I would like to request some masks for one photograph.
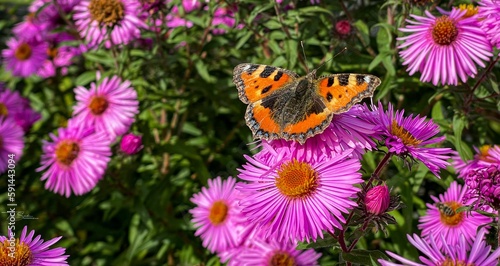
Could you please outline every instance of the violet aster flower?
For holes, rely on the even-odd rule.
[[[472,200],[464,201],[464,196],[468,188],[460,185],[455,181],[450,186],[448,190],[438,198],[430,195],[435,204],[427,204],[428,209],[426,215],[420,217],[418,226],[422,231],[421,235],[425,240],[430,241],[430,235],[435,236],[435,246],[441,248],[445,245],[449,245],[453,246],[458,245],[460,236],[463,236],[467,243],[471,244],[475,237],[478,228],[486,225],[485,229],[489,228],[488,224],[493,221],[492,219],[475,211],[456,213],[457,209],[466,205],[470,205],[473,201]],[[445,242],[443,243],[438,235],[442,235]]]
[[[97,79],[99,83],[91,83],[89,91],[81,86],[75,88],[77,103],[74,107],[74,111],[73,115],[76,122],[85,124],[91,126],[95,126],[96,130],[106,132],[112,141],[116,136],[121,135],[128,131],[131,124],[135,121],[134,117],[138,112],[139,103],[137,99],[137,94],[131,85],[130,80],[123,81],[118,76],[106,77],[101,81],[101,75],[97,71]]]
[[[126,44],[140,37],[140,29],[148,26],[140,19],[141,15],[137,10],[141,10],[141,5],[139,1],[133,0],[83,0],[74,9],[74,13],[73,18],[82,38],[85,38],[91,47],[95,47],[105,41],[105,47],[108,48],[113,45]],[[108,30],[110,33],[109,39],[107,35]]]
[[[479,6],[479,10],[480,24],[483,29],[487,34],[488,38],[492,44],[498,48],[500,48],[500,4],[498,0],[481,0],[478,2]]]
[[[306,266],[310,266],[319,265],[318,260],[322,255],[311,249],[307,250],[296,250],[296,245],[294,242],[284,241],[280,242],[273,239],[269,240],[265,240],[265,238],[257,238],[252,240],[252,244],[240,248],[236,254],[228,261],[228,266],[242,266],[265,265],[283,265]]]
[[[82,53],[84,47],[75,47],[64,44],[64,42],[73,41],[76,39],[68,33],[60,32],[62,33],[54,33],[48,34],[45,38],[48,45],[47,54],[47,58],[44,62],[42,66],[37,73],[40,77],[45,78],[51,77],[56,75],[58,69],[60,69],[61,74],[67,74],[67,67],[71,65],[74,58]]]
[[[224,181],[219,177],[208,181],[208,188],[202,188],[201,192],[194,194],[191,200],[197,206],[189,211],[193,216],[192,222],[197,229],[195,235],[201,237],[203,246],[212,252],[222,252],[229,248],[235,247],[239,245],[241,240],[240,235],[241,226],[245,223],[246,219],[241,214],[241,210],[238,204],[238,200],[240,199],[240,195],[238,191],[234,189],[236,183],[236,179],[231,177]]]
[[[482,168],[489,166],[493,164],[500,164],[500,146],[494,145],[495,146],[488,145],[484,145],[478,148],[476,147],[473,148],[476,152],[472,160],[464,161],[461,158],[457,153],[452,157],[453,161],[452,163],[458,173],[458,177],[463,178],[467,177],[470,171],[476,170]]]
[[[312,160],[308,161],[306,156],[297,157],[293,147],[289,149],[275,150],[270,146],[263,146],[264,150],[252,157],[246,156],[247,162],[240,171],[239,177],[249,183],[243,183],[236,187],[244,194],[240,204],[249,221],[257,224],[267,231],[267,236],[274,237],[278,240],[297,240],[304,241],[315,240],[319,237],[323,238],[323,230],[333,231],[335,227],[339,229],[345,220],[342,214],[347,212],[356,205],[350,198],[360,190],[355,185],[362,182],[361,175],[358,171],[361,163],[356,159],[348,159],[353,150],[349,150],[333,157],[324,157],[319,160]]]
[[[34,41],[28,41],[12,38],[7,41],[8,48],[3,50],[2,54],[5,61],[5,66],[7,70],[11,71],[14,76],[27,77],[35,73],[42,65],[44,61],[47,57],[46,52],[48,47],[45,43]]]
[[[492,212],[486,207],[490,207],[497,211],[500,210],[500,164],[492,164],[492,165],[474,169],[470,171],[464,179],[468,188],[468,192],[465,198],[469,199],[473,201],[476,208]]]
[[[21,157],[23,153],[24,143],[24,133],[21,127],[18,126],[12,118],[0,117],[0,174],[5,172],[8,167],[8,160],[13,159],[17,162]],[[9,158],[9,155],[14,155],[14,158]]]
[[[445,137],[435,137],[439,132],[439,126],[431,120],[426,120],[426,117],[412,116],[404,117],[404,110],[394,112],[393,107],[390,103],[387,111],[384,111],[380,101],[378,107],[374,107],[374,110],[378,110],[378,122],[385,138],[385,145],[391,153],[404,158],[408,156],[420,161],[434,174],[439,177],[438,175],[440,168],[444,168],[449,164],[447,161],[453,151],[449,148],[443,148],[425,147],[428,145],[435,144],[443,141]]]
[[[387,252],[391,257],[401,262],[402,264],[395,263],[380,259],[377,261],[384,266],[395,266],[399,265],[420,266],[432,266],[455,265],[471,265],[492,266],[496,266],[498,262],[497,260],[500,256],[500,249],[496,249],[494,252],[490,253],[491,247],[484,241],[485,230],[482,228],[476,236],[472,246],[468,245],[463,235],[461,236],[457,245],[446,245],[441,251],[435,244],[436,235],[430,235],[431,241],[429,242],[422,239],[414,233],[413,237],[409,235],[407,237],[410,243],[423,253],[423,256],[419,256],[420,262],[414,262],[388,251]]]
[[[33,230],[28,233],[26,225],[22,231],[20,237],[16,239],[14,236],[0,236],[0,260],[4,266],[14,265],[39,266],[59,266],[68,265],[67,261],[66,261],[69,255],[65,255],[65,248],[58,247],[50,249],[50,247],[60,240],[62,237],[57,237],[47,241],[42,240],[40,235],[34,237],[35,231]],[[15,256],[8,256],[12,251],[11,247],[12,247],[11,243],[14,243]]]
[[[23,99],[19,93],[18,91],[12,91],[3,87],[3,84],[0,83],[2,89],[0,92],[0,117],[9,117],[13,118],[14,114],[21,112],[23,109]]]
[[[442,16],[436,17],[428,11],[424,11],[426,16],[410,15],[415,20],[407,20],[408,25],[404,28],[398,30],[411,34],[397,39],[403,42],[398,48],[401,49],[400,55],[404,62],[403,65],[409,65],[407,70],[411,76],[419,70],[422,74],[420,80],[424,82],[431,82],[435,85],[441,84],[458,85],[458,78],[463,82],[467,81],[468,77],[474,77],[477,73],[476,63],[481,67],[485,67],[484,61],[488,61],[492,54],[492,48],[486,37],[485,33],[480,27],[479,22],[476,16],[468,17],[463,16],[467,12],[454,8],[451,12],[447,12],[440,9]]]
[[[58,136],[50,134],[52,141],[43,141],[43,153],[41,159],[41,166],[36,171],[46,171],[42,174],[41,181],[46,180],[45,188],[67,197],[71,197],[71,194],[80,195],[87,193],[95,187],[97,183],[103,176],[106,170],[111,155],[110,142],[105,132],[96,132],[92,126],[85,126],[78,122],[69,119],[67,128],[58,128]]]
[[[48,23],[45,23],[36,18],[36,13],[29,13],[25,18],[25,20],[19,23],[12,29],[13,33],[17,36],[22,36],[24,40],[32,40],[40,42],[43,40],[44,35],[49,27]]]

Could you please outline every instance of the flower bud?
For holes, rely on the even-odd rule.
[[[120,145],[121,150],[125,153],[129,155],[131,155],[135,154],[141,150],[143,146],[142,145],[142,137],[131,133],[128,134],[123,136]]]
[[[370,189],[366,194],[364,201],[365,202],[366,210],[370,213],[378,215],[383,214],[388,208],[390,204],[390,196],[388,187],[384,184],[382,185],[376,186]]]
[[[350,22],[346,20],[339,20],[335,25],[335,31],[341,36],[346,36],[350,34],[352,28]]]

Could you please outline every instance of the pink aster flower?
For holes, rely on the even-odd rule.
[[[490,207],[497,211],[500,210],[500,164],[494,164],[482,168],[478,168],[470,171],[464,179],[468,188],[468,192],[465,198],[466,198],[474,202],[475,207],[486,211],[493,212],[487,207]]]
[[[241,215],[241,211],[238,202],[240,195],[234,188],[236,184],[236,179],[231,177],[224,181],[219,177],[208,181],[208,188],[202,188],[201,192],[194,194],[191,200],[197,206],[189,211],[193,216],[192,222],[197,229],[195,235],[201,237],[203,246],[212,252],[222,252],[230,248],[238,246],[241,240],[240,234],[242,226],[245,222],[245,218]]]
[[[117,75],[110,78],[106,76],[99,84],[91,83],[89,91],[81,86],[75,88],[77,103],[74,107],[74,111],[73,115],[76,122],[91,126],[95,126],[96,130],[105,132],[112,141],[116,136],[121,135],[128,131],[131,124],[135,121],[134,117],[138,112],[139,103],[137,99],[137,94],[131,85],[130,81],[127,80],[123,82]],[[97,80],[101,81],[101,75],[97,71]]]
[[[178,7],[174,6],[171,11],[167,15],[165,19],[166,24],[168,28],[185,27],[190,28],[194,25],[193,22],[192,22],[180,17]],[[164,21],[159,21],[160,25]]]
[[[42,65],[47,56],[46,53],[48,47],[45,43],[33,41],[28,41],[12,38],[7,41],[8,48],[2,51],[2,54],[5,61],[5,66],[7,70],[11,71],[14,76],[27,77],[35,73]]]
[[[357,204],[350,199],[360,190],[353,185],[363,182],[358,171],[361,167],[358,159],[348,159],[353,150],[349,150],[333,157],[324,157],[320,160],[307,160],[305,156],[297,157],[293,149],[287,150],[275,150],[270,146],[263,146],[264,150],[252,157],[246,156],[247,162],[240,171],[239,177],[249,183],[241,183],[237,188],[244,194],[239,204],[243,207],[243,211],[251,223],[256,223],[267,232],[267,236],[276,238],[280,241],[285,240],[315,240],[319,237],[323,238],[323,230],[333,231],[335,227],[339,229],[345,220],[342,214],[347,212]]]
[[[0,261],[2,261],[2,265],[8,266],[9,265],[19,265],[42,266],[59,266],[68,265],[67,261],[66,261],[69,255],[64,255],[65,249],[60,247],[48,249],[53,245],[60,240],[62,236],[54,238],[48,241],[43,240],[40,235],[34,237],[35,231],[33,230],[28,233],[26,225],[23,229],[19,238],[15,238],[14,232],[10,232],[10,236],[0,236]],[[9,253],[14,253],[14,256],[9,256]]]
[[[436,236],[435,241],[435,246],[441,248],[444,244],[453,246],[458,245],[460,236],[463,236],[467,243],[471,244],[475,237],[477,231],[479,227],[486,226],[485,228],[489,228],[488,224],[493,221],[492,219],[475,211],[457,213],[456,210],[461,207],[472,204],[472,200],[464,201],[464,196],[468,188],[460,185],[455,181],[450,186],[448,190],[438,198],[431,195],[435,204],[427,204],[428,209],[426,215],[420,217],[418,226],[422,231],[421,235],[425,240],[430,241],[430,236]],[[443,235],[444,243],[438,235]]]
[[[36,17],[36,13],[31,13],[25,17],[25,20],[19,23],[12,29],[13,33],[17,36],[22,36],[24,40],[32,40],[40,42],[42,41],[45,33],[47,32],[48,24],[41,21]]]
[[[60,32],[62,33],[57,33],[47,34],[46,38],[45,38],[49,48],[47,50],[47,58],[44,62],[42,66],[37,73],[40,77],[45,78],[51,77],[56,75],[58,69],[60,69],[61,74],[67,74],[67,67],[71,65],[74,58],[82,53],[84,47],[75,47],[64,44],[64,42],[74,41],[76,39],[68,33]]]
[[[23,153],[24,143],[24,133],[21,127],[18,126],[12,118],[0,118],[0,174],[5,172],[9,166],[8,160],[12,159],[17,162],[21,157]],[[9,155],[14,155],[14,158],[10,158]]]
[[[237,10],[237,6],[227,6],[225,7],[220,7],[216,9],[214,13],[214,17],[212,21],[212,25],[215,27],[212,29],[212,33],[216,35],[220,35],[226,33],[228,27],[229,28],[233,28],[236,26],[236,28],[241,28],[244,26],[242,25],[236,25],[236,18],[235,20],[234,14]]]
[[[424,256],[419,256],[420,262],[414,262],[388,251],[387,252],[391,257],[399,261],[404,264],[395,263],[381,259],[377,260],[383,266],[395,266],[399,265],[416,266],[431,266],[454,265],[471,265],[492,266],[496,266],[498,262],[497,259],[500,258],[500,249],[497,249],[490,254],[491,248],[484,239],[486,231],[482,228],[477,235],[476,235],[472,245],[467,244],[464,236],[460,236],[457,245],[445,245],[441,251],[436,245],[435,241],[438,236],[430,235],[430,242],[424,240],[415,234],[412,236],[408,235],[407,237],[410,243],[423,253]]]
[[[137,10],[141,10],[141,5],[139,1],[133,0],[83,0],[74,9],[74,13],[73,18],[82,38],[85,38],[91,47],[96,47],[104,41],[106,49],[113,45],[126,44],[140,37],[140,29],[148,26],[140,19],[141,15]],[[106,37],[109,30],[110,37]]]
[[[19,105],[21,106],[21,110],[17,112],[14,112],[13,117],[17,125],[18,125],[25,131],[23,132],[28,132],[34,123],[40,119],[41,115],[32,109],[30,105],[30,101],[26,98],[22,98],[20,103]]]
[[[2,86],[4,85],[0,83],[1,90],[0,91],[0,117],[9,117],[13,118],[14,114],[21,112],[23,109],[23,99],[18,91],[12,91]]]
[[[440,168],[444,168],[449,164],[447,161],[453,151],[449,148],[425,147],[437,143],[444,141],[445,137],[435,137],[439,132],[439,126],[431,120],[427,120],[426,117],[412,116],[404,117],[404,110],[394,112],[393,107],[390,103],[387,111],[384,111],[380,101],[378,107],[374,107],[374,111],[378,111],[378,120],[388,151],[403,158],[410,156],[415,159],[422,162],[432,173],[439,177],[438,175]]]
[[[483,29],[487,34],[488,38],[492,44],[498,48],[500,48],[500,3],[496,0],[482,0],[478,2],[479,6],[479,10],[480,24]]]
[[[36,14],[36,20],[41,23],[47,26],[46,30],[51,30],[55,28],[60,25],[63,20],[61,17],[61,12],[64,14],[69,14],[73,9],[81,0],[34,0],[31,4],[28,9],[32,14]]]
[[[45,188],[67,197],[71,197],[71,194],[80,195],[87,193],[95,187],[97,183],[103,176],[106,170],[111,155],[110,142],[105,132],[96,132],[93,127],[85,126],[78,122],[69,119],[67,128],[58,128],[58,136],[50,134],[52,141],[43,141],[43,153],[41,159],[41,166],[36,171],[45,171],[41,178],[42,181],[46,180]]]
[[[453,9],[450,13],[439,9],[443,15],[439,17],[432,15],[429,11],[425,11],[425,16],[410,15],[414,20],[406,20],[410,24],[399,30],[411,34],[397,39],[404,42],[397,48],[401,49],[400,55],[404,62],[403,65],[409,65],[407,70],[411,76],[419,70],[422,74],[420,80],[424,82],[431,82],[435,85],[442,84],[457,85],[459,77],[462,82],[466,82],[468,77],[474,77],[477,73],[476,63],[481,67],[485,67],[484,61],[488,61],[492,54],[492,48],[479,24],[478,20],[476,16],[468,17],[464,17],[465,11],[458,9]]]
[[[312,249],[306,250],[297,250],[295,243],[287,241],[280,242],[274,239],[268,240],[264,238],[253,239],[252,244],[241,248],[228,263],[229,266],[276,265],[312,266],[319,265],[318,260],[321,256],[321,254],[316,252]]]
[[[500,146],[494,145],[484,145],[478,148],[476,147],[473,149],[477,152],[472,160],[464,161],[461,158],[457,153],[453,157],[453,161],[452,163],[458,173],[458,177],[463,178],[467,177],[469,174],[469,172],[495,164],[500,164]]]
[[[183,0],[182,3],[183,8],[186,13],[189,13],[201,7],[201,1],[199,0]]]

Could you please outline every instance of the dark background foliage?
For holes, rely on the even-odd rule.
[[[280,6],[271,1],[248,1],[209,1],[207,9],[185,14],[185,19],[193,21],[193,28],[162,29],[160,33],[144,32],[142,38],[154,40],[150,46],[133,44],[120,48],[93,50],[76,59],[68,74],[46,79],[34,77],[23,79],[13,77],[4,69],[0,70],[0,80],[30,99],[34,108],[42,114],[42,118],[25,137],[24,156],[17,162],[16,179],[18,208],[37,220],[19,220],[16,227],[19,231],[25,223],[45,239],[64,236],[57,245],[67,248],[70,265],[217,265],[218,259],[203,248],[200,239],[195,237],[188,210],[195,207],[189,200],[210,178],[236,176],[244,160],[243,155],[254,153],[250,131],[244,121],[245,105],[239,101],[232,79],[233,67],[240,63],[247,62],[279,66],[304,75],[308,70],[319,67],[318,74],[337,73],[369,73],[379,76],[383,81],[373,99],[393,103],[399,109],[433,118],[447,137],[445,146],[457,148],[463,156],[470,158],[472,145],[499,143],[498,65],[490,72],[473,94],[470,89],[479,79],[471,79],[458,87],[438,86],[420,82],[417,76],[408,76],[397,54],[398,29],[410,13],[419,14],[426,9],[434,10],[437,5],[449,9],[448,2],[440,1],[415,6],[408,3],[417,1],[323,1],[315,6],[308,1],[285,1]],[[127,156],[119,152],[117,145],[113,146],[114,153],[105,176],[92,191],[85,195],[66,198],[46,190],[35,169],[40,166],[41,142],[69,119],[75,102],[73,88],[79,85],[87,86],[94,81],[96,70],[107,76],[116,74],[131,81],[139,96],[141,111],[132,127],[133,132],[143,135],[144,149],[137,155]],[[417,253],[406,240],[405,234],[417,232],[416,223],[419,215],[424,215],[429,196],[442,193],[455,176],[452,169],[437,179],[424,167],[416,163],[409,172],[400,159],[394,159],[381,175],[401,198],[407,207],[391,213],[399,223],[389,227],[389,237],[379,233],[367,235],[358,244],[358,249],[391,250],[404,256],[416,257]],[[0,1],[0,48],[5,48],[5,41],[12,36],[11,29],[26,13],[30,1]],[[224,28],[227,32],[219,36],[211,32],[214,8],[232,2],[239,7],[234,17],[242,29]],[[366,154],[363,163],[365,176],[370,176],[383,155],[381,151]],[[323,247],[322,265],[333,265],[338,259],[338,251]],[[335,24],[343,19],[349,21],[353,27],[351,33],[344,36],[335,31]],[[7,202],[7,183],[0,181],[0,202]],[[180,1],[172,1],[165,9],[154,15],[167,14]],[[5,225],[0,230],[4,236],[8,232]],[[5,204],[0,204],[0,211],[5,211]],[[302,55],[301,41],[307,59]],[[288,3],[294,8],[284,9]]]

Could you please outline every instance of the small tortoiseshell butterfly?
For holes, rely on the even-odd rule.
[[[265,139],[270,140],[277,139],[294,140],[302,144],[310,137],[323,132],[331,122],[333,115],[343,113],[349,110],[354,104],[359,102],[364,98],[372,96],[375,89],[381,82],[377,76],[362,74],[334,74],[323,76],[317,79],[315,70],[302,77],[291,71],[276,67],[265,65],[244,63],[235,67],[233,81],[237,87],[240,100],[248,105],[245,117],[246,123],[251,130],[255,139]]]

